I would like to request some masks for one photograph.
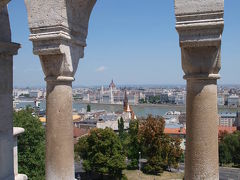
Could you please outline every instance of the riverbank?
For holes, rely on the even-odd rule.
[[[170,104],[137,104],[133,105],[130,106],[134,107],[157,107],[164,108],[177,109],[175,110],[180,109],[186,109],[186,105],[182,105]],[[118,104],[102,103],[92,103],[91,101],[91,103],[79,101],[73,101],[76,103],[86,104],[87,106],[87,104],[94,105],[102,105],[113,106],[122,107],[122,104]],[[234,107],[222,106],[218,106],[218,109],[228,109],[232,111],[240,111],[240,107]]]
[[[150,114],[154,116],[163,116],[166,112],[171,111],[173,111],[186,112],[186,108],[185,105],[164,104],[138,104],[132,106],[135,113],[137,117],[145,117],[149,115]],[[123,105],[121,104],[106,104],[94,103],[90,103],[79,101],[73,101],[73,109],[77,112],[81,111],[84,109],[86,110],[88,104],[90,104],[92,110],[105,110],[108,112],[119,112],[123,111]],[[219,113],[235,113],[239,111],[240,111],[240,107],[236,108],[232,108],[224,106],[219,106],[218,109]],[[29,105],[32,107],[36,106],[35,105],[34,101],[30,102],[31,101],[26,102],[22,102],[20,101],[19,103],[15,105],[17,109],[23,108]],[[40,103],[40,109],[45,110],[46,108],[46,103],[43,99]]]
[[[141,107],[164,107],[179,108],[185,108],[185,105],[181,105],[167,104],[136,104],[134,105],[130,105],[134,107],[134,106]],[[76,103],[87,104],[91,104],[89,105],[93,104],[96,105],[96,104],[100,105],[104,105],[119,106],[123,106],[122,104],[118,104],[102,103],[95,103],[89,102],[91,103],[79,101],[73,101]]]

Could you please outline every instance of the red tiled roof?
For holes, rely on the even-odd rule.
[[[223,126],[218,126],[218,131],[219,135],[221,131],[222,132],[233,133],[237,130],[237,127],[233,127]]]
[[[183,134],[183,135],[186,134],[186,129],[185,128],[179,129],[181,128],[165,128],[164,131],[165,134],[180,134],[178,135]]]
[[[185,128],[179,129],[181,128],[165,128],[164,131],[165,134],[175,134],[182,135],[180,134],[184,135],[186,134],[186,130]],[[219,126],[218,127],[218,133],[226,131],[228,133],[232,133],[236,131],[237,129],[237,127],[220,126]]]
[[[74,137],[75,138],[81,137],[87,134],[88,134],[89,130],[87,129],[82,128],[78,128],[74,127],[73,131]]]

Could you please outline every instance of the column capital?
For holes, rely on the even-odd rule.
[[[57,1],[53,0],[24,0],[27,8],[29,25],[31,34],[30,34],[29,38],[33,43],[33,50],[34,54],[39,55],[45,76],[46,76],[45,81],[72,81],[78,65],[79,59],[84,57],[84,48],[86,45],[86,40],[88,32],[88,26],[90,15],[97,0],[78,0],[74,1],[62,0]]]
[[[0,56],[6,56],[13,55],[17,55],[18,51],[18,50],[21,46],[20,44],[11,42],[0,42]]]
[[[224,21],[223,17],[224,13],[224,0],[210,0],[206,1],[192,0],[175,0],[176,29],[179,34],[179,41],[182,53],[182,66],[185,73],[184,79],[216,79],[220,78],[219,72],[221,68],[221,42],[222,34],[224,26]]]

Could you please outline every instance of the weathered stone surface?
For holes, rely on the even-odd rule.
[[[219,72],[221,68],[221,40],[224,24],[223,16],[224,10],[224,0],[175,0],[176,28],[179,34],[179,39],[182,57],[182,67],[185,74],[184,78],[187,80],[187,106],[186,104],[187,118],[186,156],[185,163],[185,179],[204,179],[215,180],[219,179],[218,164],[218,137],[217,118],[217,79],[220,78]]]
[[[46,111],[47,118],[47,126],[46,128],[47,132],[46,136],[47,140],[46,159],[47,160],[46,165],[47,169],[46,170],[46,179],[52,180],[63,179],[74,179],[74,159],[73,136],[73,132],[72,127],[73,129],[72,110],[72,85],[71,81],[51,82],[47,81],[47,113]]]
[[[210,13],[223,12],[224,8],[224,0],[175,0],[175,13],[177,16],[180,15],[200,14],[205,13]]]
[[[13,66],[13,54],[16,54],[19,47],[19,45],[8,43],[1,43],[0,41],[0,85],[1,83],[0,90],[0,145],[0,179],[8,179],[7,177],[12,180],[14,176],[13,169],[13,129],[12,131],[13,125],[13,105],[12,100],[13,78],[13,70],[12,72]],[[6,46],[3,45],[5,44]]]
[[[186,117],[187,121],[186,126],[187,130],[185,160],[185,179],[194,179],[198,180],[202,179],[217,180],[219,179],[218,165],[218,126],[217,119],[218,121],[217,104],[217,80],[215,79],[210,80],[192,79],[187,79],[187,94]]]
[[[0,13],[4,7],[6,7],[10,0],[1,0],[0,3]]]
[[[46,32],[51,32],[62,31],[62,36],[67,38],[71,38],[75,42],[79,41],[79,43],[85,43],[87,35],[89,18],[93,7],[97,0],[81,0],[71,1],[61,0],[57,1],[53,0],[44,0],[40,1],[36,0],[25,0],[29,16],[28,15],[29,24],[33,37],[36,32],[36,34]],[[45,26],[47,28],[41,28]],[[74,38],[69,37],[73,36]]]
[[[7,7],[5,6],[2,10],[1,12],[0,10],[0,25],[1,23],[0,32],[0,42],[11,42],[11,33],[9,20]]]
[[[76,71],[78,64],[79,58],[82,58],[84,55],[84,48],[86,45],[86,40],[88,29],[88,23],[91,12],[96,0],[85,0],[69,1],[63,0],[59,1],[51,0],[45,0],[41,1],[35,0],[25,0],[28,12],[29,27],[31,32],[30,39],[33,43],[34,49],[34,54],[39,55],[41,60],[44,72],[47,79],[50,75],[53,79],[58,77],[56,76],[73,77]],[[54,63],[50,63],[55,65],[53,66],[49,65],[48,60],[52,61],[52,60],[56,59]],[[47,55],[47,58],[44,56]]]
[[[74,162],[73,139],[72,104],[72,82],[78,66],[79,59],[84,56],[84,48],[86,45],[86,41],[88,29],[88,23],[90,15],[96,0],[78,0],[74,1],[62,0],[57,1],[53,0],[25,0],[27,8],[29,25],[31,33],[30,35],[30,39],[33,43],[33,50],[34,54],[39,55],[47,84],[47,96],[46,100],[47,110],[47,129],[46,136],[47,140],[46,149],[46,180],[74,179]]]
[[[186,47],[215,46],[219,48],[221,44],[221,38],[223,30],[224,22],[223,18],[224,12],[224,0],[216,0],[218,1],[212,0],[175,0],[176,25],[176,28],[179,34],[180,46],[182,47]]]
[[[218,72],[221,68],[221,40],[224,24],[223,16],[224,8],[224,0],[190,0],[175,0],[176,26],[176,28],[179,34],[179,39],[182,55],[182,66],[185,73],[185,78],[193,77],[202,79],[207,78],[219,78]]]

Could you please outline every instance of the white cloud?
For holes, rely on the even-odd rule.
[[[101,66],[97,68],[96,71],[97,72],[104,72],[107,68],[105,66]]]

